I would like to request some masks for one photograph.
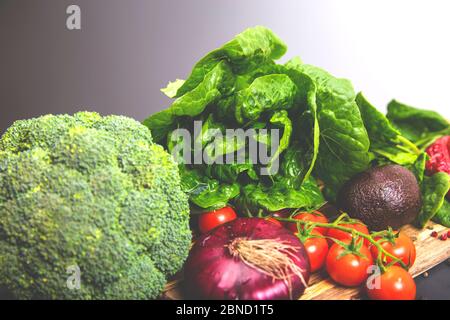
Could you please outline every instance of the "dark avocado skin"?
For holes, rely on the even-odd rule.
[[[385,166],[372,168],[355,176],[351,180],[346,183],[339,193],[338,198],[338,204],[339,208],[354,218],[359,219],[367,225],[370,230],[379,231],[391,227],[395,230],[406,224],[413,222],[419,213],[422,206],[422,201],[420,189],[416,178],[412,172],[401,166],[397,165],[387,165]]]

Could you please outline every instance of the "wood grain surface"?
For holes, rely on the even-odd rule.
[[[413,239],[416,246],[417,254],[416,262],[410,270],[411,274],[415,277],[430,269],[440,263],[450,258],[450,241],[443,241],[429,236],[433,230],[439,232],[447,229],[443,226],[430,222],[425,229],[420,230],[409,224],[401,229]],[[362,298],[362,294],[358,288],[346,288],[338,285],[333,282],[324,274],[314,274],[310,282],[309,287],[299,300],[305,300],[316,299],[320,300],[327,299],[339,300],[358,299]]]

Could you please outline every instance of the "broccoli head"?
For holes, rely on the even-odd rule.
[[[188,199],[182,191],[176,163],[162,147],[152,142],[151,132],[135,120],[121,116],[101,116],[97,113],[81,112],[74,115],[48,115],[33,119],[16,121],[0,139],[0,285],[10,290],[17,298],[30,299],[152,299],[160,294],[168,278],[179,270],[187,257],[191,240]]]

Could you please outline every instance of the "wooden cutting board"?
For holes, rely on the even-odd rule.
[[[417,257],[414,265],[410,270],[411,274],[416,277],[440,263],[450,258],[450,240],[443,241],[429,236],[433,230],[439,232],[446,230],[443,226],[430,222],[425,229],[420,230],[409,224],[401,229],[414,240],[417,252]],[[361,299],[362,295],[359,288],[346,288],[336,284],[323,272],[320,274],[314,274],[310,280],[309,286],[300,300],[328,300],[326,299],[337,300]]]
[[[402,230],[413,239],[416,246],[417,254],[416,262],[410,270],[411,274],[416,277],[440,263],[450,258],[450,239],[443,241],[430,236],[432,231],[442,232],[447,229],[443,226],[429,222],[426,228],[420,230],[411,225],[404,226]],[[360,299],[363,297],[359,288],[346,288],[338,285],[328,278],[325,272],[314,273],[309,282],[309,286],[299,300],[337,300]],[[163,294],[163,298],[174,300],[185,299],[189,299],[189,297],[183,297],[180,288],[182,284],[181,276],[169,282]]]

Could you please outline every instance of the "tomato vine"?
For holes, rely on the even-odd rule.
[[[384,273],[389,266],[397,263],[406,270],[408,270],[407,266],[402,260],[390,253],[385,250],[375,238],[375,236],[379,236],[388,231],[382,231],[373,233],[369,235],[363,233],[354,229],[350,228],[341,225],[339,224],[346,223],[353,223],[356,221],[349,217],[346,213],[342,213],[334,222],[328,223],[315,222],[298,220],[291,218],[275,217],[276,220],[283,222],[297,223],[297,225],[301,224],[310,227],[315,227],[332,228],[346,232],[351,233],[353,238],[358,237],[365,239],[377,248],[378,252],[377,260],[377,264]],[[381,259],[383,255],[392,259],[392,260],[386,267]],[[330,237],[322,236],[325,238],[329,238]]]

